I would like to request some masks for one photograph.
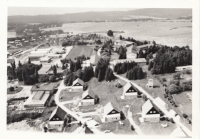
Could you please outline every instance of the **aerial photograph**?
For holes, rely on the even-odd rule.
[[[192,9],[186,8],[114,8],[101,8],[97,9],[93,8],[24,7],[8,7],[7,24],[7,122],[6,128],[10,131],[25,131],[47,133],[94,134],[102,134],[146,136],[150,135],[176,137],[192,137],[192,21]]]

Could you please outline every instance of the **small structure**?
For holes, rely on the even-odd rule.
[[[108,122],[119,121],[120,119],[120,112],[115,109],[112,105],[110,101],[109,103],[108,103],[104,106],[104,110],[103,115],[102,122]]]
[[[146,121],[151,122],[159,122],[160,120],[160,112],[159,114],[158,110],[156,110],[151,101],[149,99],[143,104],[142,109],[142,118],[144,122],[148,122]]]
[[[59,131],[62,131],[62,126],[63,128],[64,121],[66,114],[66,112],[62,109],[59,107],[57,107],[52,113],[49,119],[49,123],[47,124],[49,124],[49,128],[56,129]]]
[[[86,90],[82,95],[81,105],[83,106],[94,105],[95,103],[94,95],[90,92],[88,91],[90,90]]]
[[[148,84],[147,82],[146,87],[151,88],[155,87],[153,85],[153,79],[148,79]]]
[[[123,98],[127,99],[131,99],[132,98],[137,97],[137,92],[132,83],[130,82],[128,82],[123,88],[123,95],[122,93],[123,97]]]
[[[70,90],[73,92],[73,91],[77,92],[75,91],[79,91],[83,90],[83,87],[84,83],[81,79],[77,78],[75,81],[74,80]]]

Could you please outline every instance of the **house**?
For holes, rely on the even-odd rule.
[[[191,70],[192,69],[192,65],[187,65],[189,66],[180,66],[176,67],[175,71],[178,71],[176,72],[186,70]]]
[[[91,66],[90,60],[86,60],[82,62],[81,67],[83,68]]]
[[[131,99],[132,98],[137,97],[137,90],[136,90],[131,82],[128,82],[123,88],[123,95],[122,93],[123,98],[127,99]]]
[[[23,103],[25,104],[23,104],[25,108],[30,108],[41,107],[45,107],[50,97],[50,91],[34,91],[29,97],[26,102]]]
[[[74,92],[83,90],[83,87],[84,83],[81,79],[77,78],[74,82],[73,80],[73,83],[70,89],[70,91]]]
[[[120,112],[113,107],[110,101],[109,103],[108,103],[104,106],[104,110],[103,115],[102,122],[108,122],[119,121],[120,119]]]
[[[48,124],[50,129],[57,129],[58,131],[62,131],[63,123],[64,125],[64,120],[66,116],[66,112],[62,109],[59,107],[57,107],[52,113],[49,119],[49,123]]]
[[[142,121],[145,122],[159,122],[160,120],[160,114],[156,108],[155,110],[155,108],[150,100],[149,99],[143,104],[142,109]]]
[[[95,103],[95,98],[93,94],[88,90],[87,90],[82,94],[81,105],[83,106],[94,105]]]

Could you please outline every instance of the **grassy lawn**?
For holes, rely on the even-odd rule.
[[[120,125],[119,122],[112,122],[104,123],[100,125],[100,130],[102,131],[109,130],[114,133],[117,134],[135,134],[136,136],[136,132],[131,130],[131,126],[128,120],[123,120],[122,123],[123,121],[124,125]]]
[[[178,94],[175,94],[173,95],[175,99],[178,104],[188,103],[192,103],[191,102],[186,96],[186,92],[182,92]]]
[[[176,127],[176,124],[170,123],[172,122],[167,122],[168,126],[169,127],[164,128],[160,125],[163,123],[164,125],[166,122],[165,120],[164,122],[156,123],[146,122],[140,123],[140,125],[139,126],[145,135],[169,135],[173,132]]]
[[[17,87],[19,88],[14,88],[14,91],[10,91],[9,87],[8,89],[7,87],[7,94],[15,94],[19,92],[24,88],[22,87]]]
[[[83,92],[84,91],[76,92],[70,92],[69,89],[66,89],[62,90],[59,97],[59,101],[61,102],[66,101],[73,100],[73,98],[81,97]],[[62,100],[61,98],[62,96]]]
[[[85,55],[86,57],[90,57],[91,56],[93,52],[93,48],[86,46],[75,46],[70,52],[67,56],[66,59],[70,59],[75,60],[73,59],[79,56]]]

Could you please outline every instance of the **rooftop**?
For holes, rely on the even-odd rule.
[[[49,69],[50,71],[51,65],[43,65],[39,71],[38,70],[38,74],[48,74]]]
[[[54,83],[50,83],[48,84],[44,84],[39,86],[38,84],[38,89],[35,84],[31,89],[31,91],[52,91],[56,86],[56,84]]]

